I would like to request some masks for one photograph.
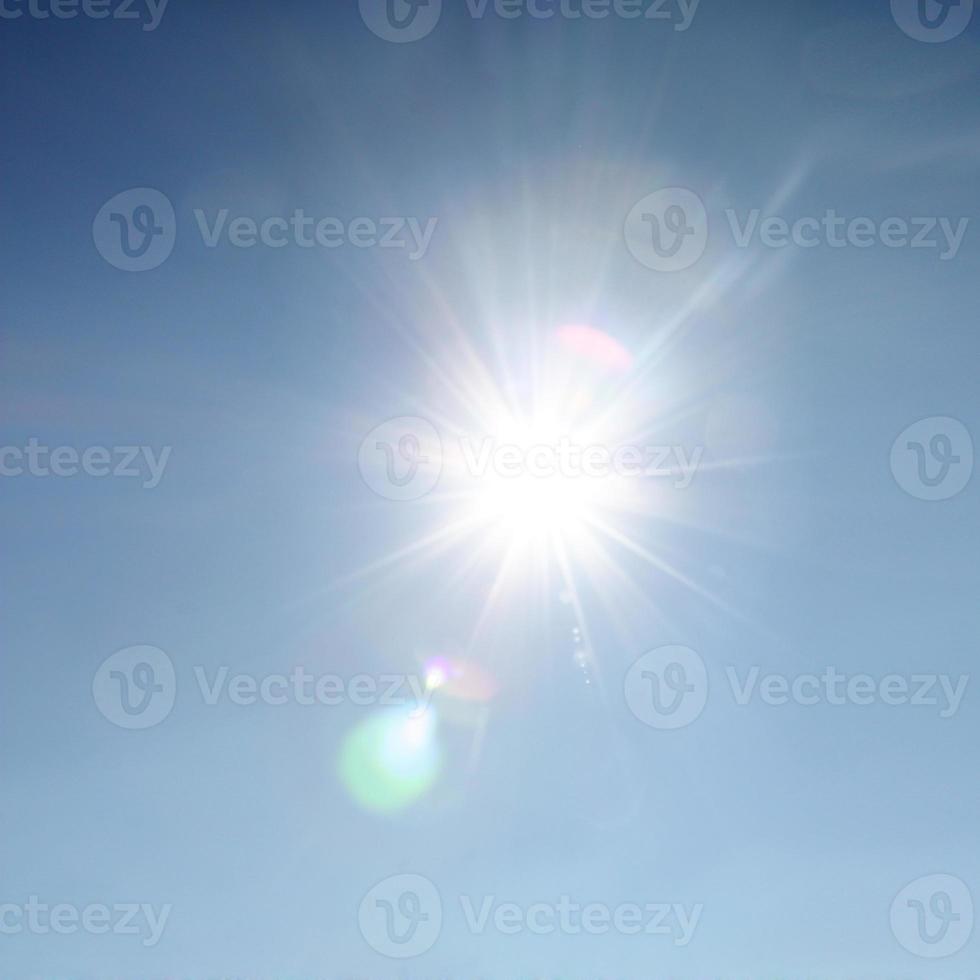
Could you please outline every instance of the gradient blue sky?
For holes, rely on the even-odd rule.
[[[186,685],[168,722],[143,733],[113,728],[89,694],[95,670],[115,650],[144,642],[168,651],[185,686],[196,664],[262,673],[305,666],[342,675],[415,669],[419,655],[465,643],[485,598],[489,573],[457,589],[447,556],[337,586],[344,576],[439,525],[439,502],[395,504],[374,497],[357,474],[357,444],[374,425],[440,401],[422,352],[451,358],[461,330],[503,386],[558,323],[590,322],[640,353],[715,270],[743,260],[720,234],[690,272],[657,275],[629,256],[621,230],[632,203],[663,186],[695,188],[719,231],[724,207],[761,208],[788,182],[783,215],[980,216],[979,18],[959,41],[919,44],[898,31],[885,2],[703,2],[688,32],[655,22],[472,19],[454,2],[425,41],[395,46],[372,35],[350,2],[171,2],[157,31],[111,21],[0,21],[3,316],[0,320],[1,444],[173,446],[164,482],[151,492],[128,480],[2,478],[0,733],[3,739],[0,901],[172,903],[165,939],[149,951],[127,937],[0,936],[0,977],[14,978],[850,977],[970,980],[980,971],[980,936],[949,960],[916,960],[889,932],[889,903],[906,882],[937,871],[959,876],[980,896],[977,690],[949,720],[925,708],[740,707],[713,695],[700,721],[673,734],[644,727],[622,700],[623,674],[644,651],[675,642],[698,650],[718,691],[727,665],[781,671],[972,674],[980,642],[978,481],[947,502],[927,504],[902,491],[888,468],[893,439],[918,418],[950,415],[980,433],[977,312],[980,229],[972,226],[955,261],[905,249],[759,251],[726,291],[693,310],[640,382],[671,407],[657,438],[703,444],[714,461],[763,454],[766,462],[705,471],[668,513],[637,516],[630,533],[721,599],[722,606],[622,551],[615,557],[648,603],[611,580],[582,592],[605,697],[582,684],[558,590],[515,586],[472,652],[502,683],[474,772],[453,753],[435,791],[411,809],[385,819],[360,811],[335,778],[337,746],[365,709],[205,707]],[[568,893],[584,902],[663,901],[705,904],[696,939],[684,949],[639,937],[471,936],[462,929],[458,894],[529,902]],[[435,216],[440,226],[423,261],[385,250],[206,249],[194,229],[194,207],[253,215]],[[437,882],[447,910],[442,938],[426,955],[399,964],[375,954],[358,932],[357,904],[376,881],[406,871]],[[92,218],[112,195],[145,185],[173,200],[180,230],[174,255],[157,271],[127,275],[105,263],[92,243]]]

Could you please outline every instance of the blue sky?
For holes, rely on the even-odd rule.
[[[155,31],[127,19],[0,19],[4,313],[0,323],[3,447],[171,447],[158,487],[134,478],[0,476],[3,766],[0,904],[172,906],[155,946],[127,934],[0,934],[0,978],[675,978],[779,976],[970,979],[980,965],[980,934],[941,960],[916,956],[888,924],[892,902],[907,884],[937,873],[960,879],[980,901],[975,750],[980,724],[973,680],[950,718],[929,705],[736,703],[728,677],[737,674],[972,677],[980,637],[977,478],[947,500],[924,501],[893,475],[889,454],[902,431],[923,419],[949,418],[980,434],[977,305],[980,18],[949,42],[923,43],[900,31],[887,3],[701,3],[686,31],[666,20],[475,17],[449,2],[431,35],[402,45],[375,36],[352,3],[169,2]],[[585,323],[632,354],[632,369],[611,377],[577,362],[595,412],[626,399],[625,429],[643,445],[703,447],[705,464],[688,489],[645,480],[601,550],[570,539],[565,570],[549,545],[517,556],[502,581],[495,532],[484,526],[378,566],[377,562],[448,526],[471,499],[452,484],[411,503],[376,494],[357,468],[361,440],[389,418],[422,416],[449,434],[500,435],[479,426],[488,390],[526,408],[555,361],[558,327]],[[384,707],[205,703],[194,673],[416,675],[433,656],[455,657],[494,680],[486,702],[435,693],[439,769],[412,804],[382,812],[364,808],[339,774],[346,738]],[[581,903],[703,906],[693,937],[470,932],[461,900],[556,904],[564,894]],[[301,211],[315,218],[436,220],[423,256],[383,247],[206,247],[195,210],[210,224],[221,210],[259,222]],[[893,219],[970,219],[953,258],[936,247],[736,247],[727,211],[741,222],[755,208],[764,216]],[[92,680],[112,653],[143,644],[163,650],[176,667],[176,706],[160,725],[129,732],[99,713]],[[640,655],[672,644],[693,649],[705,664],[710,690],[701,716],[676,731],[653,728],[629,710],[623,684]],[[174,205],[177,242],[160,267],[132,274],[108,263],[93,242],[93,220],[109,199],[132,188],[155,188]],[[701,198],[710,224],[704,255],[687,270],[657,272],[632,255],[623,227],[634,203],[677,186]],[[400,961],[380,954],[357,914],[370,888],[403,873],[424,876],[440,893],[444,924],[432,947]]]

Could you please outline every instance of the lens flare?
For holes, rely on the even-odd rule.
[[[393,813],[408,807],[424,795],[433,785],[441,769],[442,754],[436,738],[436,719],[434,710],[431,706],[423,712],[404,710],[373,716],[360,724],[349,734],[341,748],[339,770],[340,778],[356,802],[367,810],[383,813]]]
[[[627,372],[633,367],[634,359],[632,355],[621,343],[611,336],[591,326],[579,324],[569,324],[558,328],[556,335],[561,345],[567,350],[595,364],[615,372]]]
[[[461,659],[442,656],[435,656],[426,661],[423,667],[427,686],[441,695],[457,700],[479,703],[489,703],[498,693],[498,684],[492,675],[484,668],[475,662]]]
[[[424,665],[425,682],[428,690],[438,690],[444,686],[451,677],[455,676],[456,667],[450,660],[444,657],[438,656],[427,660]]]

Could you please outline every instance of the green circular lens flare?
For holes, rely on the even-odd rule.
[[[340,778],[357,803],[369,810],[380,812],[394,812],[411,805],[431,787],[439,772],[441,757],[435,738],[435,717],[431,706],[421,714],[403,711],[373,716],[358,725],[347,737],[341,747],[339,769]]]

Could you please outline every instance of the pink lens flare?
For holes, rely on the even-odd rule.
[[[441,656],[435,656],[425,661],[424,672],[427,687],[451,698],[463,701],[486,703],[492,700],[497,694],[499,686],[494,677],[484,668],[472,660]]]
[[[582,324],[568,324],[557,328],[556,335],[559,341],[567,350],[607,369],[619,372],[627,372],[633,367],[634,361],[633,355],[618,341],[611,336],[593,327]]]

